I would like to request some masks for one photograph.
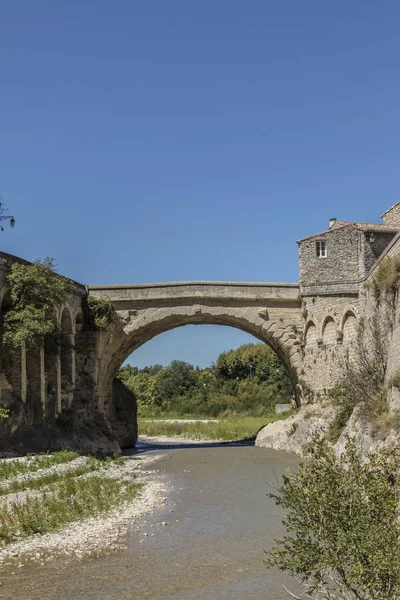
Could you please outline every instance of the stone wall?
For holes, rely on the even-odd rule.
[[[358,284],[360,277],[359,267],[360,243],[360,233],[354,224],[343,226],[334,227],[318,236],[314,236],[299,242],[299,259],[301,290],[302,296],[309,294],[314,295],[358,292]],[[327,258],[317,258],[316,244],[319,240],[326,240]]]
[[[9,410],[9,417],[0,421],[0,452],[18,452],[62,449],[66,447],[97,453],[119,452],[118,442],[135,444],[137,435],[135,398],[127,391],[117,387],[114,393],[112,424],[98,411],[97,372],[100,352],[107,334],[90,330],[82,310],[82,301],[87,295],[87,287],[76,283],[74,293],[58,310],[58,322],[63,334],[63,343],[58,346],[51,345],[35,346],[15,350],[0,343],[0,406]],[[7,273],[13,262],[30,263],[0,252],[0,314],[10,306],[11,299],[7,281]]]
[[[369,233],[367,232],[361,234],[361,251],[360,256],[361,260],[360,269],[360,278],[364,278],[367,277],[376,261],[388,246],[396,234],[395,233],[379,232],[373,232]]]
[[[386,383],[389,385],[394,376],[400,372],[400,296],[398,292],[393,296],[391,293],[388,298],[384,295],[377,299],[374,292],[373,280],[380,266],[380,261],[378,261],[370,273],[364,284],[360,297],[362,314],[367,323],[378,319],[380,329],[387,346],[387,356]],[[400,259],[400,235],[399,233],[388,247],[381,259],[387,258],[392,259],[396,257]],[[393,395],[396,395],[397,391],[393,390]]]
[[[359,299],[357,294],[346,296],[335,295],[331,296],[311,296],[302,298],[303,314],[303,340],[302,349],[303,355],[302,378],[313,391],[315,396],[324,396],[330,388],[337,384],[344,376],[347,358],[355,344],[357,333],[359,309]]]
[[[400,226],[400,202],[398,202],[392,207],[382,215],[383,220],[385,225],[394,226]]]

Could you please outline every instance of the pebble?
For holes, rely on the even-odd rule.
[[[2,565],[5,557],[17,557],[28,554],[31,560],[37,562],[42,566],[50,562],[60,553],[67,556],[75,556],[79,560],[88,555],[92,555],[108,549],[114,551],[119,550],[121,546],[117,544],[118,534],[126,531],[126,524],[136,525],[136,531],[141,530],[136,520],[143,515],[151,513],[153,508],[158,508],[168,499],[165,495],[166,487],[156,476],[154,483],[146,476],[146,470],[142,470],[136,461],[128,460],[123,467],[116,467],[114,472],[118,478],[137,477],[147,484],[144,488],[140,499],[128,504],[120,509],[116,509],[105,517],[97,518],[92,518],[80,523],[73,523],[62,531],[44,535],[36,535],[27,539],[21,540],[6,549],[0,549],[0,563]],[[146,464],[150,464],[162,456],[158,455],[142,459]],[[43,552],[52,552],[55,556],[43,557]],[[148,533],[144,531],[143,536],[148,537]],[[154,473],[160,473],[159,469]],[[145,540],[139,540],[140,544]],[[23,568],[22,564],[17,568]]]

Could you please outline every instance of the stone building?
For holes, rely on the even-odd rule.
[[[374,304],[366,285],[373,275],[381,258],[391,252],[393,247],[398,248],[400,225],[400,201],[382,215],[383,223],[346,222],[331,218],[327,230],[299,239],[300,296],[302,303],[303,331],[303,360],[301,376],[305,383],[310,386],[315,394],[325,395],[330,388],[343,379],[344,367],[350,356],[356,354],[358,329],[360,316],[367,316]]]
[[[383,223],[376,224],[355,222],[347,222],[334,219],[330,220],[328,229],[324,231],[298,240],[299,248],[300,283],[302,296],[307,296],[358,293],[360,283],[364,280],[379,257],[400,230],[400,201],[382,215]]]

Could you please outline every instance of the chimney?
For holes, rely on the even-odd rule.
[[[330,218],[329,223],[329,228],[332,228],[335,224],[337,220],[337,218]]]

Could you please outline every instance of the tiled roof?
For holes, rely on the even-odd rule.
[[[391,226],[384,224],[373,224],[367,223],[349,222],[341,221],[337,220],[331,227],[321,232],[313,234],[296,241],[299,243],[315,237],[321,236],[326,234],[333,230],[341,228],[347,226],[353,226],[362,231],[367,232],[371,232],[394,233],[400,231],[400,226]]]
[[[396,226],[392,225],[392,226],[385,224],[378,224],[360,223],[356,223],[357,228],[363,231],[367,231],[367,232],[371,231],[384,232],[396,232],[400,230],[400,226]]]

